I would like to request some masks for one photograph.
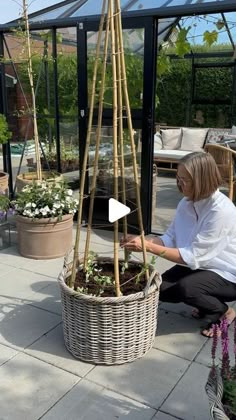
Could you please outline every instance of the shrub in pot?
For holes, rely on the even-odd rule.
[[[64,256],[72,246],[72,238],[73,216],[77,208],[78,202],[73,196],[72,190],[68,189],[64,183],[53,183],[44,181],[40,183],[34,182],[24,187],[17,197],[13,204],[15,209],[18,238],[18,247],[20,254],[28,258],[41,259],[49,259]]]

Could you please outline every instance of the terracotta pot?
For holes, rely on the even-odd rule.
[[[37,219],[33,219],[18,215],[16,217],[18,240],[18,250],[21,255],[28,258],[39,259],[50,259],[65,256],[72,246],[72,237],[73,215],[64,215],[60,221],[56,218],[51,219],[47,218]]]
[[[19,192],[27,185],[35,181],[37,182],[37,173],[35,172],[31,172],[27,173],[19,174],[16,178],[16,188],[17,192]],[[42,178],[44,181],[51,182],[59,182],[63,181],[63,175],[56,172],[43,171],[42,174]]]
[[[8,183],[9,175],[6,173],[1,171],[0,174],[0,190],[5,194],[9,193],[8,192]]]

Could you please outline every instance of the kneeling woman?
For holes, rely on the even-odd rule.
[[[160,293],[160,300],[174,303],[183,302],[196,308],[192,316],[199,317],[207,317],[211,322],[201,333],[211,338],[212,334],[211,324],[219,321],[222,317],[226,317],[229,324],[233,321],[236,315],[235,311],[224,302],[236,301],[236,208],[229,198],[218,190],[222,182],[221,177],[214,159],[210,154],[202,152],[193,152],[182,158],[178,166],[177,175],[177,186],[184,196],[177,208],[175,218],[164,235],[151,239],[145,239],[147,251],[164,258],[177,264],[162,275],[162,283]],[[131,251],[142,251],[140,237],[128,235],[126,239],[121,239],[121,245]]]

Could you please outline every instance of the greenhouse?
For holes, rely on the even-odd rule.
[[[129,95],[138,161],[141,191],[143,219],[146,233],[164,231],[170,220],[180,197],[175,187],[175,176],[176,166],[175,149],[179,147],[177,130],[181,130],[183,152],[192,150],[188,143],[188,137],[195,136],[196,130],[205,138],[193,147],[194,151],[212,137],[236,134],[233,128],[236,124],[236,6],[234,0],[203,1],[185,0],[122,0],[121,4],[123,33]],[[74,190],[79,189],[80,173],[84,156],[91,94],[92,74],[96,51],[97,37],[103,0],[65,0],[58,4],[29,15],[38,125],[43,169],[48,169],[63,173]],[[35,166],[33,155],[34,149],[30,99],[22,36],[22,22],[17,20],[0,26],[0,53],[3,58],[0,65],[0,112],[6,116],[12,136],[8,144],[3,145],[3,170],[9,174],[9,188],[11,195],[15,194],[17,176],[23,172],[33,170]],[[112,131],[113,121],[111,71],[108,63],[102,125],[102,141],[99,158],[99,187],[105,196],[110,194],[111,187],[109,180],[112,172]],[[95,133],[98,122],[98,109],[94,110],[93,125],[94,138],[90,148],[88,166],[92,168],[95,150]],[[98,195],[94,211],[96,223],[103,223],[103,199]],[[130,170],[130,150],[127,142],[125,156],[127,175]],[[172,158],[159,156],[160,147],[172,153]],[[88,170],[86,181],[86,192],[90,194],[90,178]],[[95,107],[98,103],[100,81],[97,81]],[[124,137],[128,139],[127,122],[124,118]],[[135,216],[130,223],[134,230],[137,223]],[[163,144],[169,140],[171,135],[172,146]],[[88,211],[85,205],[85,220]],[[162,140],[158,137],[162,129]]]

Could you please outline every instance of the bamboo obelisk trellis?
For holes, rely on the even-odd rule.
[[[33,75],[32,60],[31,48],[30,39],[29,22],[28,17],[28,5],[27,0],[23,0],[23,15],[25,26],[26,45],[27,57],[27,66],[30,86],[32,102],[33,117],[34,135],[35,149],[36,167],[37,175],[37,179],[41,181],[42,180],[42,176],[40,156],[40,151],[39,140],[37,120],[36,101],[34,87]]]
[[[102,36],[105,27],[102,73],[99,98],[98,121],[96,132],[96,146],[93,170],[86,242],[84,256],[84,270],[86,270],[89,250],[94,202],[96,187],[96,182],[102,124],[103,107],[104,105],[103,101],[106,84],[106,73],[108,54],[108,47],[110,47],[110,54],[112,68],[113,112],[113,161],[114,199],[119,200],[119,191],[118,189],[119,169],[122,181],[122,201],[126,205],[124,152],[123,143],[123,111],[125,109],[131,148],[132,160],[134,174],[135,192],[139,227],[142,246],[143,260],[145,267],[147,267],[147,258],[145,244],[145,240],[142,217],[140,193],[134,136],[128,92],[123,42],[121,17],[120,0],[103,0],[103,3],[99,28],[94,69],[88,126],[83,166],[81,176],[79,203],[76,238],[74,253],[72,273],[69,286],[74,287],[79,252],[80,232],[81,227],[84,192],[85,180],[88,161],[88,155],[91,137],[95,98],[95,90],[96,86]],[[119,230],[118,220],[114,224],[114,268],[116,295],[120,297],[119,264]],[[127,237],[127,219],[124,217],[123,230],[124,237]],[[149,274],[148,269],[146,269],[146,276],[148,280]],[[125,260],[128,256],[125,250]]]

